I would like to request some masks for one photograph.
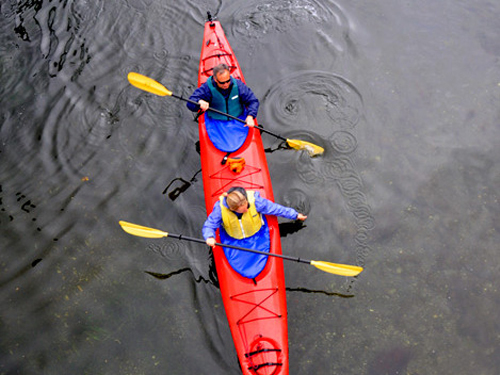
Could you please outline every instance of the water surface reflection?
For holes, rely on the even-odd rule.
[[[122,219],[178,233],[198,236],[205,212],[195,123],[182,102],[141,92],[126,82],[127,73],[134,70],[155,78],[177,94],[188,95],[195,86],[203,23],[207,9],[220,18],[250,85],[261,99],[260,123],[281,134],[319,144],[327,150],[321,159],[283,148],[273,137],[264,136],[276,200],[310,213],[305,226],[281,222],[283,248],[291,255],[366,267],[358,279],[334,277],[294,263],[285,265],[288,292],[291,374],[469,373],[496,374],[500,368],[496,316],[500,301],[496,286],[499,209],[496,189],[500,181],[498,139],[499,64],[498,6],[484,1],[473,4],[423,2],[416,6],[399,2],[346,4],[329,0],[289,1],[124,1],[116,4],[100,1],[39,1],[3,2],[0,8],[0,159],[0,299],[0,373],[47,374],[139,374],[240,373],[208,249],[199,245],[131,238],[116,223]]]

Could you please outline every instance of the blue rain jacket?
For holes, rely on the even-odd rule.
[[[209,137],[216,148],[224,152],[234,152],[242,146],[246,139],[249,129],[246,125],[235,120],[221,120],[213,119],[205,113],[205,126]],[[238,118],[245,120],[248,115],[256,118],[259,107],[259,101],[248,86],[247,86],[240,80],[232,78],[232,82],[228,89],[222,90],[216,84],[214,87],[223,97],[228,98],[232,91],[235,92],[232,87],[235,83],[238,87],[239,102],[245,110],[243,114]],[[197,102],[201,99],[206,101],[213,105],[213,96],[207,81],[193,92],[189,99]],[[199,106],[188,102],[187,105],[188,109],[195,112],[199,110]],[[226,112],[227,108],[214,106],[213,108],[221,111]]]

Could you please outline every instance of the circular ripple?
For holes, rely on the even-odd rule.
[[[338,141],[339,135],[334,135],[337,131],[352,129],[358,124],[363,110],[362,99],[357,89],[349,82],[343,78],[330,73],[318,71],[300,71],[274,84],[272,88],[265,94],[263,101],[266,115],[272,116],[274,122],[280,124],[284,127],[297,126],[307,126],[311,129],[325,136],[331,135],[335,146]]]
[[[335,151],[342,154],[348,154],[354,152],[357,147],[357,141],[353,134],[349,132],[345,131],[337,131],[333,133],[331,139],[331,143]]]
[[[46,50],[47,60],[59,62],[57,66],[51,63],[48,72],[49,76],[60,75],[63,79],[46,83],[43,96],[38,96],[38,107],[48,108],[39,119],[35,118],[44,128],[40,131],[41,145],[46,169],[75,177],[102,175],[116,169],[111,163],[123,161],[142,164],[143,169],[151,168],[151,161],[161,164],[163,160],[158,160],[158,151],[167,142],[175,144],[173,151],[180,155],[189,143],[193,144],[196,127],[179,127],[180,119],[186,113],[185,108],[173,99],[163,99],[130,86],[126,78],[129,71],[138,71],[154,78],[171,88],[182,87],[193,76],[189,65],[190,57],[170,51],[181,50],[186,33],[176,32],[163,33],[160,29],[147,27],[146,17],[123,11],[118,13],[112,22],[96,18],[90,27],[82,23],[84,9],[75,9],[70,24],[74,26],[59,34],[60,46],[64,40],[64,49],[52,48]],[[36,17],[43,19],[41,49],[45,50],[44,40],[45,30],[53,20],[64,16],[63,9],[51,15],[41,11]],[[117,142],[122,149],[121,158],[116,157]],[[88,50],[85,40],[93,39],[92,50]],[[98,35],[118,35],[111,41]],[[144,40],[152,41],[146,47]]]
[[[172,241],[167,242],[159,243],[158,242],[152,243],[148,245],[148,250],[149,250],[163,258],[168,261],[181,261],[185,262],[186,258],[186,247],[184,243]]]
[[[295,188],[296,189],[291,189],[286,192],[283,198],[285,205],[293,208],[297,211],[306,215],[310,214],[311,208],[310,200],[307,194],[303,191]]]
[[[321,170],[319,173],[323,176],[325,180],[330,181],[336,181],[341,178],[350,176],[354,173],[354,166],[352,161],[348,157],[342,156],[323,160],[323,162],[321,165]]]

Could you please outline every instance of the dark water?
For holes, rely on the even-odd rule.
[[[285,264],[288,293],[291,374],[496,374],[500,373],[499,297],[498,286],[500,151],[500,4],[489,0],[424,2],[244,1],[12,1],[1,2],[0,63],[0,182],[0,374],[239,374],[239,370],[218,289],[214,284],[207,250],[202,246],[168,240],[148,240],[126,235],[116,223],[122,219],[173,232],[198,236],[205,216],[199,156],[196,150],[197,127],[182,103],[142,92],[126,83],[127,72],[136,71],[157,79],[177,94],[189,94],[196,85],[203,26],[207,9],[219,17],[241,65],[247,81],[261,100],[260,123],[279,133],[325,146],[325,156],[313,159],[299,152],[282,150],[273,138],[264,136],[276,200],[310,213],[304,229],[284,225],[283,249],[287,253],[313,259],[365,266],[365,271],[354,280],[324,273],[303,264]]]

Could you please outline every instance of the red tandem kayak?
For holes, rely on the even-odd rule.
[[[276,375],[288,375],[288,344],[286,294],[284,277],[283,260],[275,257],[267,257],[267,261],[262,271],[253,279],[242,276],[231,267],[221,247],[216,247],[213,252],[221,292],[229,325],[243,374]],[[207,213],[211,212],[214,205],[222,193],[234,186],[240,186],[246,189],[260,192],[262,197],[274,201],[271,181],[260,133],[257,129],[251,128],[241,147],[229,154],[216,148],[208,136],[205,124],[205,114],[199,117],[199,135],[204,191]],[[198,85],[203,84],[212,74],[213,67],[221,63],[227,64],[230,68],[232,77],[245,81],[240,68],[219,21],[212,20],[209,14],[209,19],[205,24],[203,41],[199,66]],[[267,220],[270,231],[272,253],[281,254],[281,244],[277,218],[268,216]],[[230,159],[226,163],[222,163],[225,157]]]

